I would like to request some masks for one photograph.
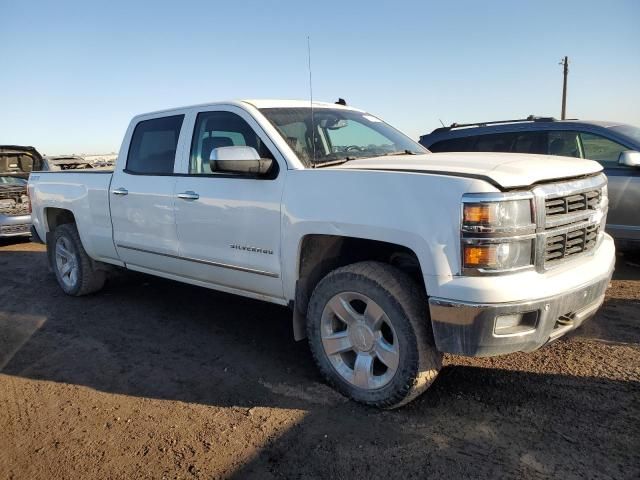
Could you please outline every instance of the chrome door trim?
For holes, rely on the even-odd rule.
[[[234,265],[188,257],[181,256],[158,252],[120,244],[115,245],[120,248],[152,254],[182,260],[218,267],[223,268],[266,276],[274,278],[279,278],[279,274],[277,273],[253,269],[245,267]]]
[[[198,200],[200,195],[193,191],[189,190],[189,191],[182,192],[177,194],[177,197],[181,199],[190,200]]]

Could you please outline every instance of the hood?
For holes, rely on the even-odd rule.
[[[601,165],[594,161],[566,157],[526,154],[479,152],[467,153],[450,152],[419,155],[403,155],[358,159],[347,162],[335,168],[419,172],[447,175],[454,175],[483,179],[503,189],[529,186],[538,183],[594,174],[602,170]]]
[[[28,146],[4,145],[0,145],[0,175],[5,176],[13,176],[27,179],[31,171],[35,171],[42,170],[43,166],[43,159],[39,152],[34,147]]]

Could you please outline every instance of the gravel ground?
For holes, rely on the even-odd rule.
[[[514,354],[491,359],[445,358],[445,367],[429,392],[405,408],[391,412],[376,411],[348,402],[321,382],[305,343],[291,340],[289,311],[279,307],[133,273],[111,281],[103,292],[91,297],[71,298],[64,296],[46,267],[44,248],[38,244],[2,242],[0,250],[0,478],[33,479],[66,478],[417,478],[434,477],[605,478],[640,478],[640,261],[620,257],[612,287],[599,314],[571,336],[532,354]]]

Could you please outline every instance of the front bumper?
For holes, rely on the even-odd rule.
[[[31,219],[31,215],[18,215],[12,216],[0,214],[0,238],[3,238],[19,236],[30,236]]]
[[[529,301],[486,304],[473,303],[433,297],[429,299],[430,312],[436,346],[439,351],[469,356],[492,356],[520,351],[533,351],[565,334],[581,325],[584,321],[593,316],[602,303],[613,272],[613,264],[607,273],[567,292],[546,298]],[[498,316],[524,314],[530,323],[526,330],[518,333],[496,334],[496,320]]]

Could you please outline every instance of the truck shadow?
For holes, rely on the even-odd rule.
[[[431,390],[413,403],[398,411],[382,412],[346,404],[331,408],[314,408],[302,422],[263,448],[254,459],[235,472],[233,479],[294,478],[510,478],[616,478],[625,465],[634,469],[633,448],[625,442],[637,443],[637,414],[640,410],[634,399],[640,392],[639,383],[626,383],[601,379],[539,374],[463,366],[449,366],[444,368]]]
[[[320,381],[305,342],[295,343],[291,336],[290,312],[285,308],[142,275],[128,274],[111,282],[101,294],[74,299],[63,295],[45,265],[44,253],[30,250],[0,253],[3,282],[0,286],[0,336],[13,346],[0,345],[5,355],[0,374],[79,385],[110,393],[221,406],[295,408],[308,412],[301,422],[262,448],[256,457],[235,473],[235,478],[346,478],[353,474],[369,478],[395,478],[400,468],[405,478],[423,478],[427,473],[444,477],[471,476],[578,476],[617,475],[610,470],[629,461],[629,446],[637,442],[640,384],[599,378],[525,372],[503,369],[449,364],[426,395],[399,411],[381,412],[349,403]],[[619,330],[606,340],[627,343],[638,342],[637,330]],[[610,323],[606,312],[628,307],[615,301],[594,322]]]

